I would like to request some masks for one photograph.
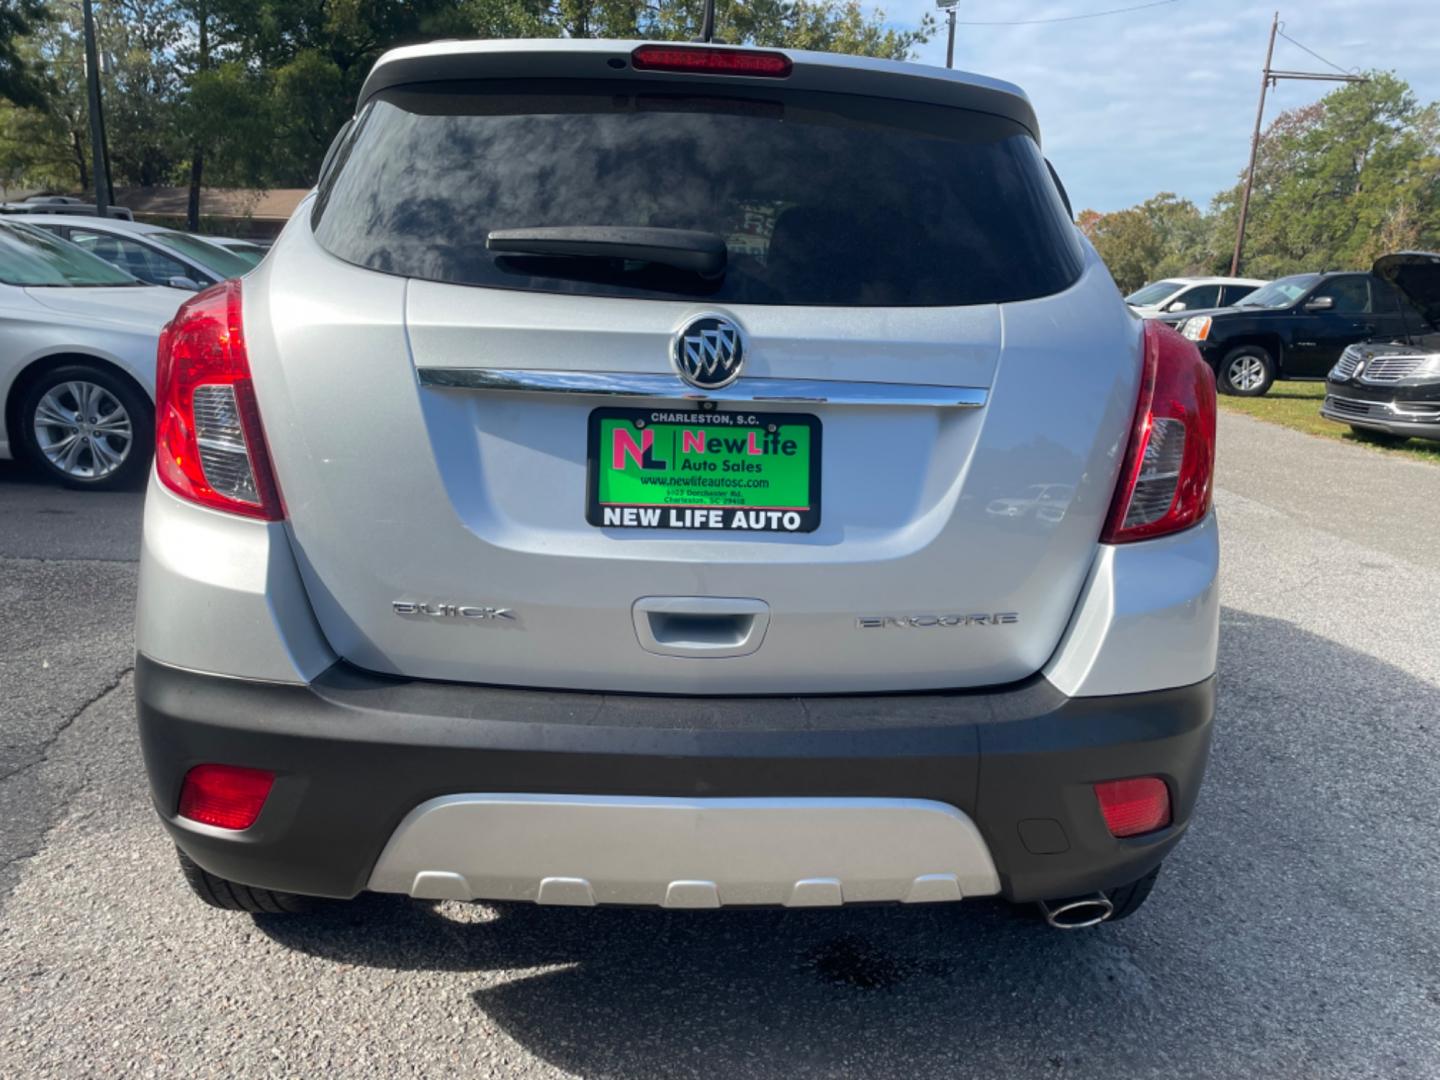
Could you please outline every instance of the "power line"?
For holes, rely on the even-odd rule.
[[[1180,0],[1151,0],[1151,2],[1120,8],[1068,16],[1038,19],[1007,21],[960,21],[957,25],[972,26],[1011,26],[1034,25],[1075,21],[1153,8],[1180,2]]]
[[[1344,69],[1286,34],[1283,29],[1277,30],[1278,35],[1308,54],[1337,71],[1346,74],[1353,74],[1353,69]]]

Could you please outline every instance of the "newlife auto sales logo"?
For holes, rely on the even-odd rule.
[[[672,345],[672,364],[677,374],[687,383],[701,390],[717,390],[730,385],[740,376],[744,360],[743,336],[737,324],[721,315],[706,315],[694,319],[675,335]]]

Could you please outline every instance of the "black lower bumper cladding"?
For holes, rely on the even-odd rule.
[[[431,683],[375,676],[338,663],[309,686],[258,683],[180,671],[140,657],[136,683],[141,742],[157,809],[176,842],[206,870],[252,886],[346,898],[363,890],[384,845],[409,810],[436,796],[469,792],[692,797],[878,797],[932,799],[952,804],[972,816],[990,848],[1007,898],[1019,901],[1075,895],[1132,882],[1154,867],[1180,839],[1192,813],[1208,755],[1213,711],[1213,679],[1184,688],[1124,696],[1069,699],[1041,677],[1000,689],[899,695],[791,697],[670,697],[542,691]],[[273,770],[277,780],[258,822],[245,832],[225,833],[176,818],[180,784],[191,766],[218,762]],[[1105,827],[1091,785],[1104,779],[1161,776],[1170,788],[1174,818],[1170,827],[1146,836],[1117,841]]]

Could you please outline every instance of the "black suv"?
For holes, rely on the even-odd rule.
[[[1234,307],[1162,317],[1196,344],[1215,372],[1220,392],[1251,397],[1266,394],[1275,380],[1323,380],[1347,346],[1372,339],[1387,340],[1403,337],[1416,316],[1390,283],[1368,272],[1303,273],[1278,279],[1248,295]]]

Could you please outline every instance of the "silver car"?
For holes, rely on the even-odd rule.
[[[25,457],[47,478],[74,488],[97,490],[142,486],[150,469],[155,361],[159,332],[189,293],[147,285],[105,262],[35,226],[30,219],[0,219],[0,458]]]
[[[149,223],[73,215],[48,215],[35,218],[33,224],[77,245],[146,283],[192,291],[247,273],[256,263],[204,238]]]
[[[1188,825],[1208,755],[1217,636],[1214,378],[1188,342],[1129,313],[1102,264],[1071,223],[1022,91],[983,77],[879,60],[736,47],[551,40],[448,43],[393,50],[376,63],[312,193],[256,271],[192,298],[168,328],[159,361],[159,451],[146,505],[137,630],[139,725],[155,803],[194,891],[219,908],[289,912],[370,889],[422,898],[697,908],[939,902],[994,895],[1039,904],[1053,925],[1078,927],[1133,913]],[[1063,511],[998,516],[992,508],[1029,500],[1038,484],[1064,496]]]

